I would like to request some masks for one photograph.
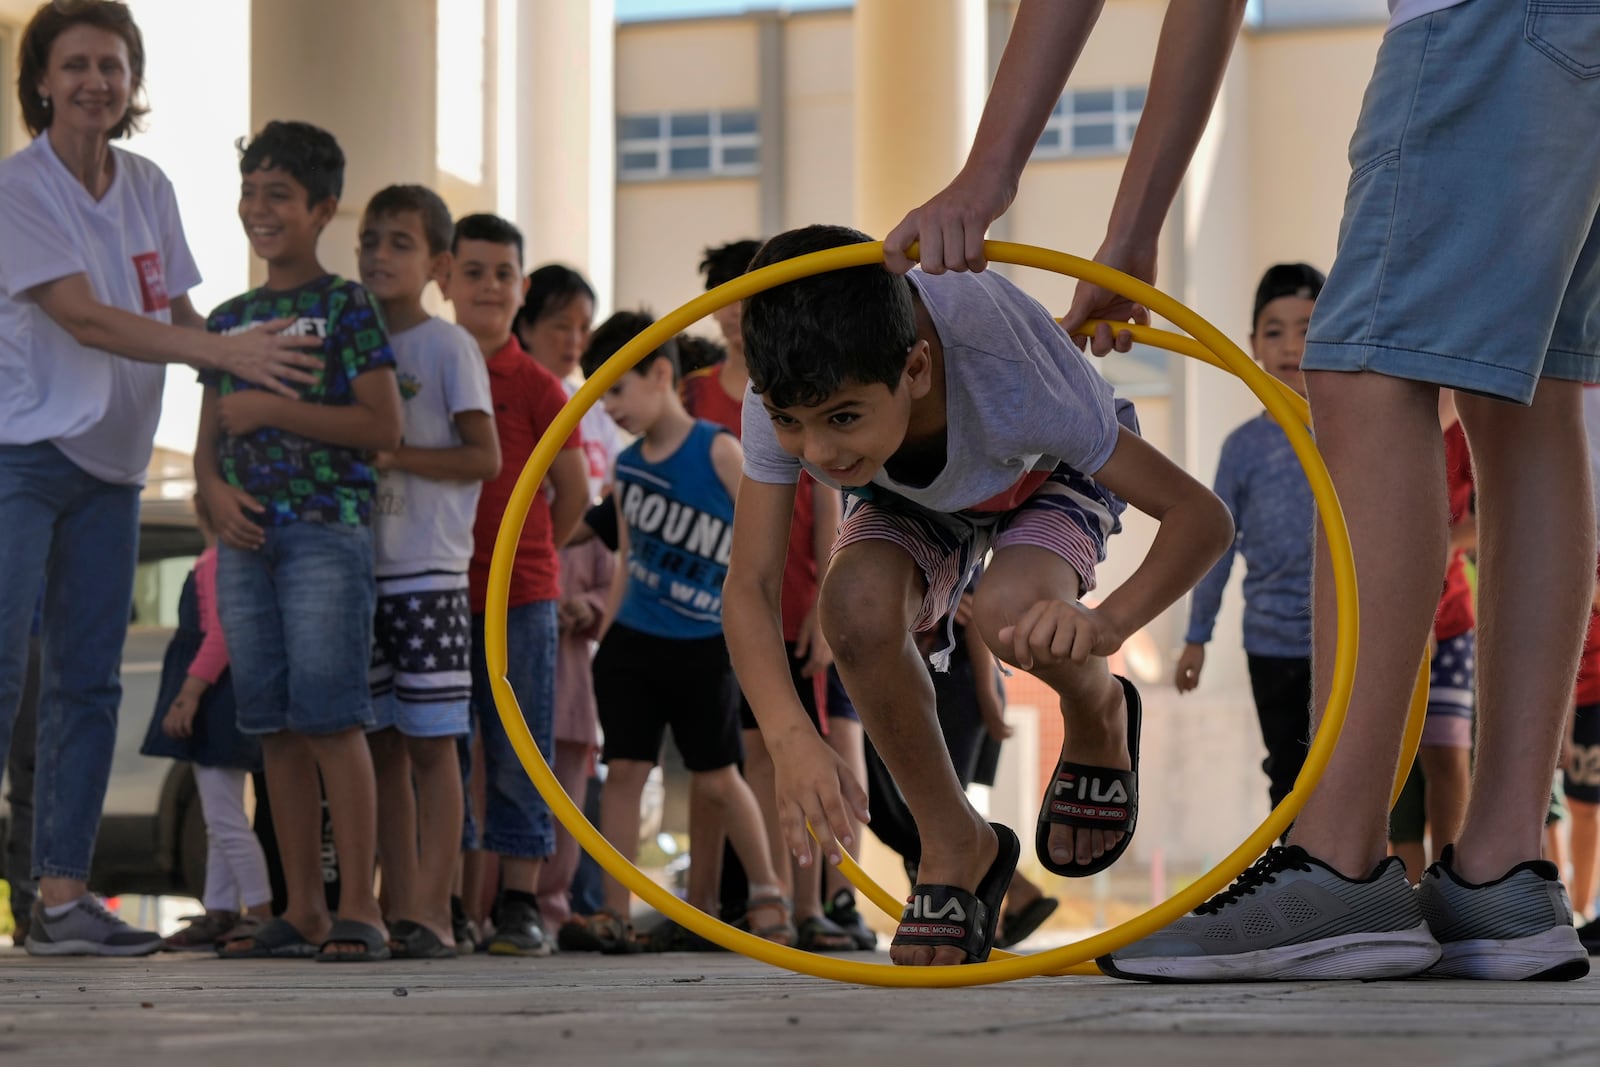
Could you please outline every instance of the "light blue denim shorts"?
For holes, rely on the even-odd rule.
[[[1335,262],[1310,325],[1303,365],[1309,371],[1372,371],[1529,404],[1540,377],[1600,382],[1600,0],[1468,0],[1464,3],[1402,24],[1384,37],[1349,152],[1352,169]]]
[[[246,734],[260,735],[288,731],[308,735],[325,735],[374,725],[374,716],[368,682],[375,600],[371,527],[299,522],[266,529],[264,546],[252,552],[219,545],[217,583],[219,613],[227,640],[239,727]]]

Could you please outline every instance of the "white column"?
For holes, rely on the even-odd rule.
[[[981,110],[986,87],[987,17],[985,0],[868,0],[855,5],[856,140],[854,174],[856,224],[879,238],[909,210],[945,186],[964,162]]]
[[[529,266],[557,259],[582,271],[594,284],[602,314],[611,307],[614,267],[615,219],[615,128],[614,73],[615,12],[613,0],[564,0],[517,5],[519,53],[515,130],[517,137],[516,216],[529,241]]]

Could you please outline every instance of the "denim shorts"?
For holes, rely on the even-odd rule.
[[[1371,371],[1528,404],[1541,377],[1600,382],[1600,154],[1593,148],[1600,125],[1600,5],[1591,0],[1473,0],[1401,24],[1384,37],[1348,154],[1352,168],[1335,261],[1312,318],[1302,365],[1309,371]]]
[[[371,652],[375,593],[371,528],[336,524],[300,522],[266,529],[264,545],[254,552],[219,545],[217,582],[219,611],[228,646],[241,732],[262,735],[286,731],[309,735],[325,735],[374,725],[367,671]]]
[[[553,816],[518,757],[503,723],[493,695],[484,644],[485,615],[472,616],[472,727],[481,739],[484,758],[485,792],[484,828],[480,840],[473,820],[465,820],[463,848],[481,848],[505,857],[536,859],[553,855],[556,843]],[[555,755],[554,722],[556,656],[559,637],[556,600],[543,600],[510,607],[506,618],[507,678],[532,737],[546,761],[553,764]],[[463,782],[470,798],[470,764],[464,763]]]

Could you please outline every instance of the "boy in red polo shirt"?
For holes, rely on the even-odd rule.
[[[550,955],[535,895],[542,861],[555,851],[552,815],[521,766],[502,725],[492,695],[483,647],[487,579],[494,544],[512,491],[532,451],[568,398],[560,382],[524,351],[511,329],[527,287],[522,272],[523,237],[514,225],[494,215],[476,214],[458,220],[452,245],[453,261],[444,291],[454,307],[457,323],[472,335],[486,359],[502,462],[499,476],[483,485],[478,505],[469,578],[472,614],[473,720],[483,744],[486,793],[482,847],[500,857],[500,894],[495,910],[495,932],[487,947],[492,954],[528,956]],[[574,431],[550,467],[544,491],[536,495],[523,526],[511,579],[507,619],[508,679],[540,751],[552,760],[555,663],[559,635],[557,550],[574,531],[588,502],[587,468],[578,431]]]

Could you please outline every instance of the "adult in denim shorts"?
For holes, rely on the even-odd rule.
[[[1227,898],[1203,922],[1235,933],[1202,946],[1201,916],[1115,955],[1113,967],[1132,976],[1232,977],[1396,977],[1419,973],[1485,979],[1576,978],[1589,969],[1553,865],[1539,860],[1545,813],[1591,595],[1595,540],[1580,383],[1600,379],[1600,4],[1570,0],[1391,0],[1392,16],[1349,151],[1352,168],[1336,260],[1311,323],[1304,360],[1317,438],[1349,526],[1359,580],[1360,637],[1354,691],[1338,748],[1284,851],[1270,854],[1248,884],[1267,887]],[[1481,558],[1477,773],[1461,833],[1412,894],[1396,859],[1385,860],[1385,815],[1410,693],[1432,619],[1447,553],[1444,453],[1436,413],[1439,387],[1455,388],[1477,473]],[[1323,708],[1331,687],[1336,614],[1326,544],[1320,541],[1314,588],[1315,708]]]

